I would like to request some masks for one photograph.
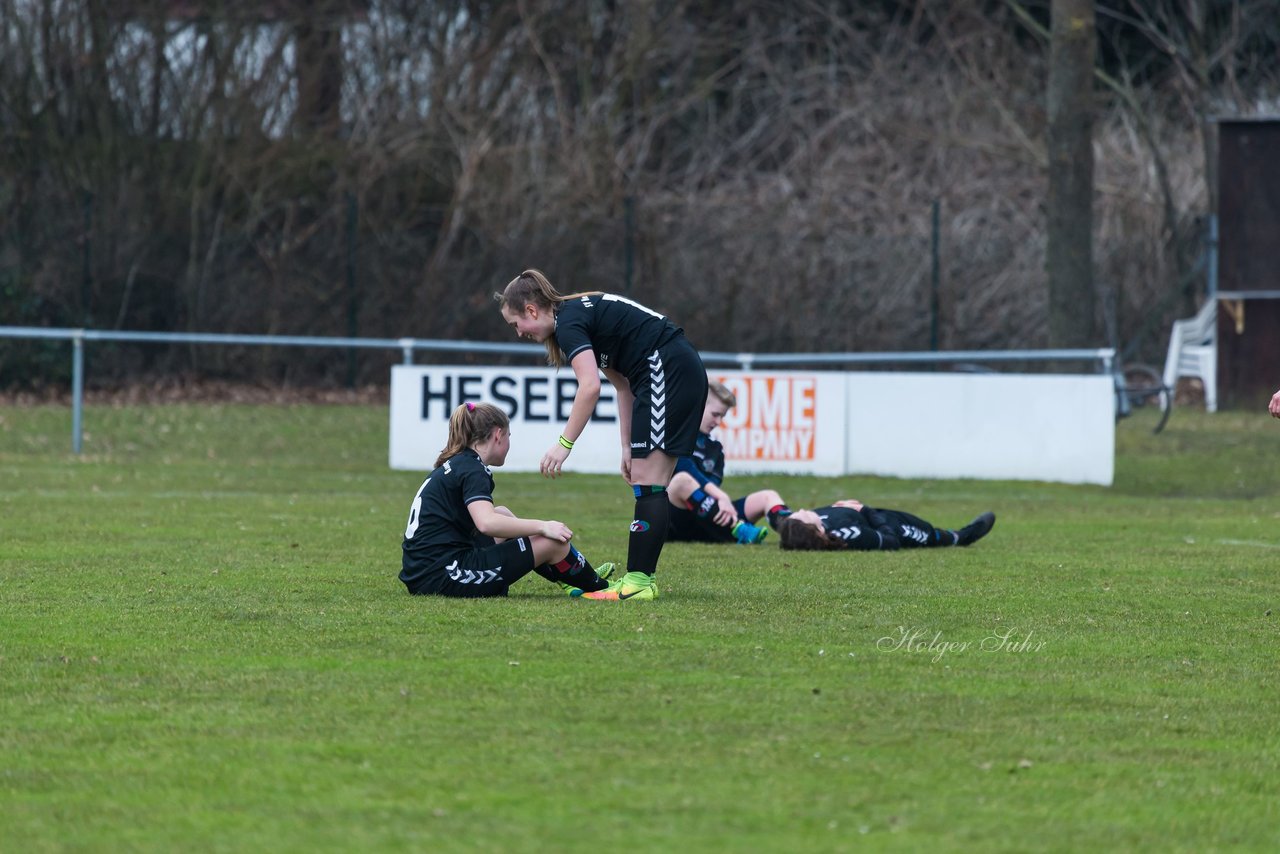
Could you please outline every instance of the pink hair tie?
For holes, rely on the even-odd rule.
[[[475,408],[475,403],[468,401],[465,405],[469,412],[474,412]]]

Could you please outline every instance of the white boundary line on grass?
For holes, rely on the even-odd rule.
[[[1221,544],[1230,545],[1252,546],[1256,547],[1274,549],[1280,549],[1280,544],[1256,541],[1232,539],[1221,539],[1217,541]]]

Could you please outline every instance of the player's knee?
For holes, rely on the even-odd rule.
[[[536,563],[538,564],[559,562],[569,554],[570,546],[569,541],[562,541],[538,535],[532,535],[529,539],[532,547]]]
[[[669,484],[675,471],[676,459],[661,451],[653,450],[644,458],[633,458],[631,465],[631,485],[652,485],[665,486]]]
[[[697,487],[697,482],[695,478],[686,472],[679,472],[674,474],[666,490],[673,499],[678,499],[682,500],[688,498]]]

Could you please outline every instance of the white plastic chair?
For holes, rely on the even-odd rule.
[[[1172,391],[1180,377],[1200,378],[1204,389],[1206,411],[1211,413],[1217,410],[1216,379],[1216,325],[1217,301],[1210,299],[1193,318],[1174,321],[1163,376],[1163,383]]]

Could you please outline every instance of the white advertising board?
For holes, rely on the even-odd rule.
[[[390,464],[392,468],[429,471],[447,439],[448,417],[455,407],[468,401],[493,403],[504,409],[512,420],[512,444],[504,471],[537,471],[542,454],[555,442],[568,417],[577,383],[571,371],[542,368],[476,368],[400,365],[391,370]],[[835,475],[844,472],[845,379],[842,374],[787,372],[711,372],[711,376],[727,384],[739,398],[717,435],[726,448],[726,469],[730,472],[785,472]],[[619,472],[621,442],[613,387],[602,379],[601,397],[594,415],[566,463],[566,470],[593,473]]]
[[[712,371],[709,375],[733,389],[739,401],[715,435],[725,446],[727,473],[868,474],[901,477],[1013,479],[1110,485],[1114,471],[1114,393],[1110,376],[927,373]],[[556,441],[571,409],[576,383],[571,371],[542,368],[478,368],[401,365],[391,369],[390,467],[428,472],[446,442],[448,418],[455,407],[467,401],[490,402],[502,407],[512,419],[512,445],[504,471],[536,471],[543,453]],[[565,467],[568,472],[618,473],[621,442],[613,387],[602,380],[601,400]]]
[[[428,472],[447,440],[449,416],[457,406],[468,401],[493,403],[506,411],[511,419],[512,442],[503,471],[536,471],[543,454],[556,441],[569,414],[577,384],[571,370],[554,371],[548,368],[478,368],[401,365],[392,367],[390,419],[390,467]],[[613,387],[602,379],[601,396],[595,412],[566,465],[566,471],[619,473],[621,442]]]
[[[1114,389],[1111,375],[1047,375],[865,372],[848,374],[847,472],[901,477],[1008,479],[1111,485],[1114,473]]]

